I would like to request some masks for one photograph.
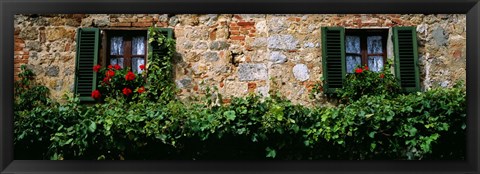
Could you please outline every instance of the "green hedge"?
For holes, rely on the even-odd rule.
[[[234,98],[229,105],[213,106],[206,104],[185,104],[179,101],[173,100],[167,104],[155,103],[148,100],[128,101],[122,98],[106,98],[105,103],[92,105],[79,104],[77,98],[69,98],[65,104],[37,102],[33,109],[18,110],[14,111],[15,121],[15,159],[203,159],[368,159],[465,159],[466,98],[464,85],[452,88],[433,89],[422,93],[402,94],[392,98],[385,95],[363,96],[359,99],[350,103],[336,107],[307,107],[296,105],[285,99],[275,96],[265,99],[255,96],[248,96],[244,98]]]

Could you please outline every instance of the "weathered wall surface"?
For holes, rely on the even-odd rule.
[[[173,28],[177,44],[177,54],[175,60],[175,82],[182,91],[178,96],[182,98],[201,93],[206,86],[216,86],[226,102],[233,96],[242,96],[252,92],[267,95],[270,90],[280,93],[294,102],[309,105],[313,101],[307,97],[314,83],[318,82],[322,76],[321,26],[343,26],[349,28],[389,28],[395,26],[416,26],[419,43],[419,53],[422,88],[426,90],[436,86],[451,87],[456,80],[465,80],[466,72],[466,19],[465,15],[453,14],[445,15],[401,14],[331,15],[309,14],[275,15],[256,14],[220,15],[213,14],[205,15],[172,15],[160,14],[116,15],[96,14],[92,15],[70,14],[68,15],[15,15],[15,72],[18,73],[21,64],[27,64],[37,75],[37,81],[50,88],[53,97],[59,98],[67,91],[72,91],[74,82],[75,48],[76,29],[80,27],[94,27],[114,29],[137,28],[145,29],[154,23],[159,27]],[[392,58],[391,47],[388,57]]]

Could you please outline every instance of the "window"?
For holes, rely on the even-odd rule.
[[[137,30],[111,31],[102,32],[105,39],[101,39],[101,33],[99,28],[79,28],[77,31],[77,37],[75,84],[74,93],[80,96],[79,97],[80,101],[95,101],[91,96],[91,92],[96,89],[97,84],[96,81],[97,77],[92,68],[98,64],[105,66],[112,64],[118,64],[122,67],[131,67],[133,72],[141,73],[139,66],[147,62],[148,52],[162,55],[162,50],[159,49],[152,46],[147,43],[148,37],[146,29],[144,30]],[[173,38],[173,30],[169,28],[155,28],[169,38]],[[100,53],[101,45],[103,45],[104,54]],[[99,60],[100,57],[106,57],[102,60]]]
[[[355,29],[345,30],[346,63],[347,69],[347,73],[353,73],[356,66],[368,66],[371,71],[378,72],[383,69],[384,62],[386,62],[386,46],[388,30],[384,30],[380,29],[376,30]]]
[[[324,93],[333,93],[337,88],[342,88],[345,77],[347,73],[352,73],[355,67],[359,65],[366,66],[373,71],[381,71],[386,61],[386,51],[388,36],[387,30],[377,29],[346,29],[342,27],[322,27],[322,59],[324,82]],[[392,27],[393,34],[392,38],[394,46],[394,61],[395,75],[399,82],[403,90],[408,92],[420,90],[419,80],[418,57],[416,34],[416,27]]]
[[[108,31],[108,42],[107,47],[108,51],[107,62],[112,65],[119,64],[122,68],[129,67],[135,73],[142,73],[142,70],[140,70],[139,66],[146,63],[146,50],[147,41],[146,39],[147,35],[147,31]]]

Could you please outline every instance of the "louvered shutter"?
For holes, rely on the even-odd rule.
[[[343,83],[345,76],[346,72],[345,63],[345,48],[344,39],[345,31],[343,27],[322,27],[322,59],[324,83],[323,82],[324,93],[333,93],[337,89],[343,87]]]
[[[155,41],[148,45],[149,47],[149,54],[159,54],[157,55],[162,56],[166,55],[168,50],[161,50],[156,41]],[[168,38],[172,38],[173,36],[173,30],[170,28],[155,28],[156,31],[161,33]]]
[[[99,39],[99,28],[80,28],[77,32],[76,66],[75,81],[75,94],[78,94],[80,101],[95,101],[91,96],[91,92],[96,89],[96,80],[97,74],[93,71],[93,67],[97,64],[98,57]]]
[[[394,38],[395,60],[395,70],[396,78],[398,79],[401,86],[404,91],[409,92],[420,91],[419,73],[418,56],[417,44],[416,27],[394,27],[393,30]]]

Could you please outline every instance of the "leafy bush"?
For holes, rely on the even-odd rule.
[[[231,105],[211,106],[204,104],[196,104],[186,105],[178,101],[170,101],[167,105],[142,100],[137,102],[121,98],[106,98],[105,103],[92,106],[81,105],[73,98],[66,104],[50,106],[20,113],[30,115],[35,121],[24,119],[16,121],[19,126],[27,122],[42,123],[42,127],[30,126],[20,127],[25,132],[48,131],[37,136],[49,141],[49,154],[43,154],[43,158],[60,159],[261,159],[265,158],[286,159],[450,159],[463,159],[465,140],[465,91],[461,87],[449,89],[437,89],[425,92],[399,96],[389,99],[384,96],[365,96],[348,105],[328,108],[323,107],[311,108],[293,104],[289,101],[277,96],[263,100],[257,96],[248,96],[244,98],[233,98]],[[28,144],[29,139],[23,138],[21,142]],[[43,124],[46,120],[51,120],[49,124]],[[41,115],[53,115],[48,118]]]
[[[18,74],[19,80],[14,83],[14,94],[15,98],[14,103],[14,110],[18,111],[23,110],[29,110],[33,108],[38,105],[44,105],[51,102],[48,97],[49,91],[47,87],[40,85],[35,84],[34,80],[35,74],[31,70],[26,67],[26,65],[21,65],[21,72]]]
[[[416,93],[405,95],[401,95],[391,99],[383,95],[373,96],[363,96],[358,100],[349,105],[324,110],[321,114],[319,120],[322,120],[307,131],[308,135],[312,137],[324,137],[326,141],[331,141],[345,148],[342,152],[347,152],[344,155],[354,159],[422,159],[426,156],[441,158],[453,155],[465,154],[464,148],[465,138],[465,124],[466,110],[465,91],[461,88],[454,88],[450,89],[436,89],[421,93]],[[452,140],[458,149],[449,149],[446,151],[432,149],[433,144],[438,144],[437,149],[451,142]],[[456,138],[452,139],[450,134],[456,134]],[[316,140],[308,143],[315,144]],[[449,155],[452,151],[456,152]]]
[[[57,126],[62,122],[54,120],[56,115],[52,113],[48,106],[52,105],[52,101],[48,98],[49,92],[48,88],[42,85],[38,85],[33,81],[35,74],[23,64],[21,68],[22,71],[18,74],[19,80],[14,83],[15,88],[14,89],[14,112],[15,110],[14,119],[15,119],[14,126],[14,136],[15,134],[14,142],[17,148],[23,150],[14,152],[20,157],[24,156],[19,152],[26,151],[37,156],[45,156],[49,142],[48,135],[55,131],[51,129]]]
[[[394,75],[389,72],[390,66],[388,63],[385,67],[381,72],[376,72],[370,71],[368,67],[357,67],[354,74],[347,74],[346,79],[345,77],[344,87],[336,91],[336,96],[344,103],[350,103],[359,99],[365,95],[382,95],[388,97],[395,97],[396,95],[401,93],[400,88],[396,80]]]

